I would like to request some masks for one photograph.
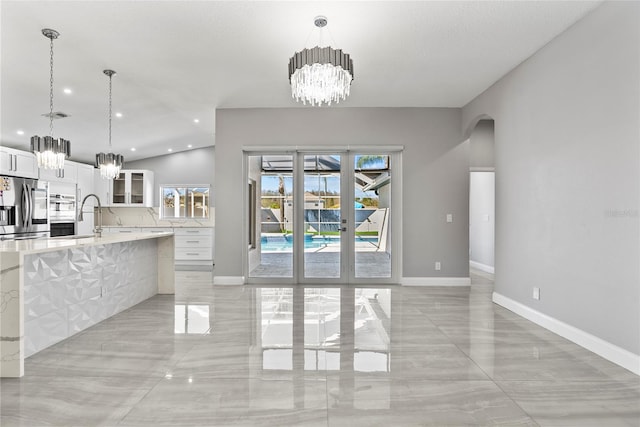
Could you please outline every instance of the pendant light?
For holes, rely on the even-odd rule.
[[[302,100],[303,104],[309,103],[313,106],[319,106],[325,103],[330,106],[332,102],[338,102],[347,98],[350,93],[350,87],[354,76],[353,71],[353,62],[348,54],[339,49],[334,49],[330,47],[321,47],[317,46],[311,49],[306,48],[299,52],[294,53],[289,62],[289,78],[293,97],[298,101]],[[315,26],[321,29],[327,25],[328,19],[323,16],[317,16],[314,21]]]
[[[109,179],[113,179],[119,176],[121,170],[124,164],[124,159],[122,155],[113,153],[112,150],[112,77],[116,72],[112,70],[104,70],[103,73],[109,77],[109,111],[108,115],[109,131],[109,153],[98,153],[96,156],[96,167],[99,168],[102,178]]]
[[[54,114],[53,109],[53,40],[58,38],[60,34],[56,30],[48,29],[43,29],[41,34],[50,39],[50,110],[48,116],[50,120],[50,135],[42,137],[36,136],[31,137],[31,151],[35,153],[37,159],[38,167],[46,169],[64,169],[64,160],[70,156],[70,142],[62,138],[53,139],[53,118],[59,113]]]

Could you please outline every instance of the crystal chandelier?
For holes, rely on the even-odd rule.
[[[332,102],[338,103],[343,100],[350,94],[350,87],[354,76],[353,71],[353,63],[349,54],[343,53],[342,49],[334,49],[330,47],[316,47],[309,49],[305,48],[301,52],[296,52],[289,62],[289,76],[292,92],[292,97],[298,101],[302,100],[303,104],[309,103],[313,106],[320,106],[323,102],[330,106]],[[321,29],[328,24],[327,17],[319,16],[314,19],[315,26]]]
[[[112,134],[111,130],[112,120],[112,77],[116,72],[112,70],[104,70],[103,73],[109,77],[109,114],[108,118],[109,128],[109,153],[98,153],[96,156],[96,167],[99,168],[102,178],[109,179],[113,179],[119,176],[121,168],[123,167],[124,159],[122,155],[112,153],[112,140],[111,136]]]
[[[36,136],[31,137],[31,151],[36,154],[37,162],[39,168],[50,169],[64,169],[64,160],[70,156],[70,141],[61,138],[57,139],[53,139],[53,120],[54,116],[53,107],[53,40],[59,38],[59,33],[51,29],[43,29],[41,34],[50,39],[50,113],[48,114],[50,121],[50,135],[42,137]]]

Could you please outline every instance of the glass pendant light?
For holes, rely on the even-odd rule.
[[[113,179],[119,176],[121,170],[124,164],[124,157],[119,154],[113,154],[112,149],[112,78],[115,73],[113,70],[104,70],[103,73],[109,77],[109,111],[108,115],[109,131],[109,153],[98,153],[96,156],[96,167],[99,168],[102,178],[109,179]]]
[[[311,49],[306,48],[291,57],[289,63],[289,76],[292,92],[292,97],[298,101],[302,100],[303,104],[309,103],[313,106],[319,106],[325,103],[330,106],[332,102],[338,102],[345,99],[350,93],[350,87],[354,76],[353,71],[353,62],[348,54],[344,53],[341,49],[334,49],[330,47],[321,47],[317,46]],[[314,21],[315,26],[321,29],[327,25],[327,18],[323,16],[317,16]]]
[[[48,29],[43,29],[41,34],[50,39],[50,112],[48,116],[50,120],[50,135],[42,137],[36,136],[31,137],[30,143],[31,151],[35,153],[37,159],[38,167],[46,169],[64,169],[64,160],[70,156],[70,142],[62,138],[57,139],[53,138],[53,118],[59,113],[54,114],[53,109],[53,40],[58,38],[60,34],[56,30]]]

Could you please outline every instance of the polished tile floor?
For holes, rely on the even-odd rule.
[[[474,274],[472,287],[213,287],[211,273],[177,272],[178,288],[176,296],[157,296],[25,360],[25,378],[0,380],[0,425],[129,426],[218,426],[237,425],[366,426],[469,425],[640,426],[640,378],[633,374],[491,303],[492,277],[481,273]]]

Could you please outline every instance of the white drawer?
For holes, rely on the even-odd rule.
[[[182,248],[175,247],[175,260],[212,260],[212,255],[211,248]]]
[[[150,233],[158,233],[173,232],[173,228],[163,227],[145,227],[140,229],[141,232]]]
[[[140,232],[140,228],[132,227],[110,227],[109,233],[138,233]]]
[[[207,236],[212,237],[212,228],[200,227],[202,228],[175,228],[174,233],[178,236],[196,236],[200,237],[203,236]]]
[[[210,250],[212,246],[212,239],[210,236],[188,235],[189,236],[181,235],[175,235],[175,247],[202,248],[207,248]]]

